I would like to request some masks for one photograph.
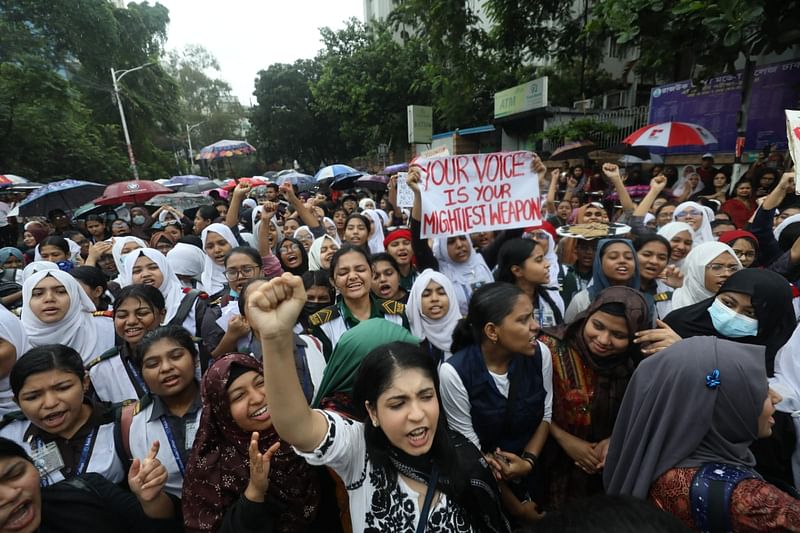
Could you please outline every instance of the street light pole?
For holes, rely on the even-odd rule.
[[[207,121],[203,121],[193,125],[186,124],[186,129],[188,144],[190,160],[190,166],[193,165],[194,159],[191,137],[191,131],[196,128],[205,123]]]
[[[128,130],[125,116],[119,93],[119,89],[118,82],[128,73],[144,68],[154,63],[148,63],[134,68],[120,71],[116,71],[113,67],[110,68],[113,83],[113,87],[119,111],[126,143],[129,160],[133,176],[135,180],[139,180],[139,176]]]

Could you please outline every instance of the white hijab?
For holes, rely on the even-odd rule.
[[[695,233],[692,227],[688,224],[684,222],[670,222],[658,229],[657,234],[665,238],[670,241],[679,233],[687,231],[692,238],[693,242],[692,249],[698,244],[694,241]],[[683,266],[686,262],[686,258],[673,263],[670,259],[670,264],[673,264],[683,271]]]
[[[682,196],[689,185],[688,178],[692,175],[697,175],[697,173],[693,170],[687,174],[685,172],[678,180],[673,190],[673,196],[678,197]],[[689,194],[690,197],[696,194],[704,189],[704,185],[702,179],[700,179],[698,174],[698,183]]]
[[[115,334],[112,321],[104,317],[93,317],[92,313],[96,310],[94,305],[76,280],[68,273],[58,270],[44,270],[33,275],[23,284],[23,304],[21,321],[27,335],[26,351],[31,348],[48,344],[62,344],[77,350],[85,365],[110,348],[114,346]],[[70,301],[69,308],[64,318],[56,323],[46,324],[39,319],[30,308],[30,303],[32,292],[36,285],[47,276],[53,277],[66,288]]]
[[[677,206],[673,214],[673,220],[678,222],[678,215],[683,211],[692,208],[702,213],[702,220],[700,228],[694,232],[694,237],[695,244],[700,244],[708,242],[713,242],[716,240],[713,235],[710,221],[714,220],[714,213],[712,209],[701,205],[692,201],[688,201],[682,203]]]
[[[46,270],[60,270],[58,266],[54,263],[47,261],[34,261],[25,266],[22,277],[22,281],[23,283],[33,275],[39,272]]]
[[[492,274],[483,257],[473,249],[468,235],[454,235],[453,237],[466,237],[470,255],[464,263],[456,263],[449,256],[447,246],[448,237],[440,237],[434,240],[433,253],[439,264],[439,271],[447,277],[455,285],[460,314],[467,316],[468,305],[473,289],[480,285],[494,281]]]
[[[385,248],[383,244],[384,238],[383,221],[379,214],[373,209],[366,209],[362,214],[370,218],[372,229],[367,243],[371,254],[376,254],[385,252]]]
[[[27,342],[26,335],[21,322],[19,318],[4,307],[0,306],[0,338],[8,342],[15,348],[17,361],[23,355]],[[10,387],[9,377],[8,375],[0,379],[0,416],[19,409],[13,398],[13,393]]]
[[[147,244],[142,239],[132,236],[114,237],[114,243],[112,246],[112,256],[116,266],[118,274],[118,277],[114,280],[122,287],[126,286],[130,284],[130,280],[125,278],[124,258],[128,255],[123,256],[122,251],[127,243],[133,242],[139,245],[139,248],[146,248]]]
[[[69,249],[68,259],[74,263],[79,255],[81,250],[81,246],[72,240],[68,238],[64,238],[68,245]],[[43,261],[40,251],[41,244],[37,244],[34,251],[34,261]]]
[[[726,244],[719,242],[707,242],[694,247],[687,256],[684,265],[684,276],[683,286],[675,290],[672,299],[672,307],[673,311],[682,307],[692,305],[715,295],[716,291],[709,291],[705,286],[705,276],[706,266],[718,256],[723,253],[728,252],[741,269],[741,263],[731,248]]]
[[[167,260],[173,271],[176,275],[189,276],[198,281],[200,281],[203,271],[205,255],[199,247],[185,243],[177,243],[166,255]]]
[[[142,248],[144,249],[135,250],[125,263],[125,274],[126,278],[132,281],[133,269],[139,257],[144,256],[153,261],[160,269],[163,279],[161,285],[158,289],[164,297],[166,313],[164,324],[169,323],[176,314],[185,295],[181,282],[174,273],[168,260],[161,252],[152,248]]]
[[[224,266],[218,265],[213,261],[209,255],[205,252],[204,267],[201,279],[206,292],[213,295],[222,290],[227,282],[224,273]],[[233,248],[237,247],[238,243],[233,233],[229,227],[220,223],[213,223],[205,228],[201,233],[201,237],[204,251],[209,231],[221,235]]]
[[[325,232],[335,240],[337,244],[341,246],[341,242],[335,223],[332,219],[328,217],[324,217],[322,220],[323,227],[325,230]],[[330,235],[327,228],[326,223],[332,226],[334,231],[334,235]]]
[[[449,279],[441,273],[431,269],[426,269],[415,280],[410,292],[407,305],[407,312],[411,333],[419,339],[427,339],[432,344],[444,352],[444,362],[452,355],[451,350],[452,334],[461,316],[457,304],[457,291]],[[446,315],[441,319],[433,320],[423,315],[421,302],[422,294],[432,280],[444,288],[450,303]]]
[[[796,432],[800,432],[800,351],[800,326],[798,326],[789,340],[779,351],[775,359],[775,366],[774,377],[770,379],[770,387],[777,391],[783,398],[781,402],[776,405],[776,410],[792,415],[792,419]],[[791,462],[795,481],[800,479],[800,448],[795,447]],[[795,485],[800,485],[800,481],[796,481]]]
[[[308,253],[309,267],[309,271],[315,271],[323,269],[321,261],[321,248],[327,239],[338,248],[338,243],[330,235],[326,234],[316,239],[315,239]]]
[[[791,224],[796,222],[800,222],[800,214],[796,214],[790,216],[785,219],[774,229],[773,233],[776,241],[779,241],[782,234],[785,229]]]

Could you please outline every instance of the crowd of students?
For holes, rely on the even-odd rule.
[[[682,172],[658,168],[636,203],[616,165],[548,169],[534,157],[546,219],[532,227],[421,239],[420,171],[412,166],[406,180],[415,197],[411,210],[396,208],[397,176],[376,199],[366,192],[301,195],[291,186],[238,184],[227,199],[197,209],[192,220],[173,207],[132,207],[125,218],[98,214],[74,221],[59,211],[24,222],[18,247],[0,248],[0,414],[0,529],[11,531],[329,531],[456,532],[563,531],[582,522],[604,530],[705,531],[800,531],[800,444],[800,328],[800,207],[791,170],[753,169],[727,194],[730,176],[707,162]]]

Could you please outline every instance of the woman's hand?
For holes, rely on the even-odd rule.
[[[650,182],[650,189],[654,191],[659,194],[665,189],[667,182],[667,178],[663,174],[659,174],[659,175],[653,178]]]
[[[544,164],[541,159],[537,154],[533,154],[531,161],[531,169],[535,172],[540,176],[545,176],[547,172],[547,168]]]
[[[90,246],[88,253],[87,259],[93,259],[93,264],[103,256],[103,255],[110,254],[113,246],[110,242],[104,241],[100,241]]]
[[[642,353],[646,355],[651,355],[664,349],[683,339],[664,322],[657,319],[656,323],[659,327],[656,329],[643,330],[635,333],[634,343],[644,345],[641,349]]]
[[[238,339],[250,332],[250,328],[246,318],[240,315],[236,314],[229,319],[227,332],[235,338]]]
[[[274,202],[265,201],[261,206],[261,221],[269,223],[274,217],[278,210],[278,205]]]
[[[297,196],[295,195],[294,190],[291,184],[287,182],[280,185],[279,190],[281,194],[283,194],[288,201],[293,202],[297,200]]]
[[[602,170],[606,177],[613,182],[620,181],[622,180],[619,171],[619,166],[613,163],[603,163]]]
[[[275,442],[265,453],[261,454],[258,447],[259,432],[252,432],[249,448],[250,470],[250,479],[244,494],[246,498],[250,501],[259,503],[264,501],[269,484],[270,461],[280,446],[280,442]]]
[[[668,265],[664,270],[660,276],[669,287],[676,289],[682,287],[684,278],[683,274],[677,266],[673,265]]]
[[[421,175],[418,167],[411,167],[408,172],[406,178],[406,182],[409,187],[415,195],[420,195],[420,187]]]
[[[234,189],[233,194],[235,197],[243,199],[247,197],[251,191],[252,187],[250,183],[246,182],[240,181]]]
[[[600,469],[604,468],[608,452],[610,442],[610,438],[607,438],[593,445],[593,447],[600,460],[598,467]]]
[[[168,475],[167,470],[156,457],[160,447],[160,443],[156,440],[152,444],[147,456],[142,460],[135,458],[128,472],[128,481],[130,489],[140,502],[147,503],[154,501],[161,493],[167,481]]]
[[[273,279],[251,290],[247,300],[247,311],[248,323],[257,333],[262,341],[267,340],[275,340],[282,337],[292,338],[292,331],[307,299],[306,293],[301,278],[285,272],[282,276]]]
[[[601,462],[600,458],[594,444],[588,442],[573,436],[569,434],[562,446],[567,455],[575,462],[575,465],[588,474],[592,474],[596,473]]]
[[[525,476],[531,473],[532,469],[532,465],[527,461],[512,453],[503,451],[498,448],[494,453],[494,464],[497,471],[502,479],[507,480]]]

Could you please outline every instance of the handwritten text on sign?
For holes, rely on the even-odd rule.
[[[520,151],[499,153],[467,155],[418,159],[414,165],[421,167],[422,229],[421,234],[423,238],[498,230],[535,225],[541,220],[541,209],[537,174],[531,169],[532,153]]]

